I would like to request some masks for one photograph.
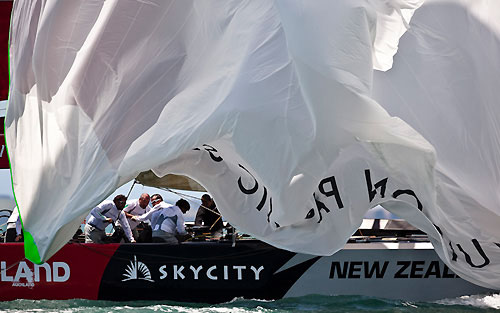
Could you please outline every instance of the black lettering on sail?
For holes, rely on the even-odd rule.
[[[452,261],[456,261],[458,256],[457,255],[454,250],[452,244],[450,240],[449,245],[451,249],[452,255]],[[441,229],[435,224],[433,224],[438,232],[439,232],[440,235],[443,236],[443,233]]]
[[[254,194],[258,189],[258,183],[254,176],[243,166],[240,164],[238,164],[240,168],[244,169],[254,180],[255,183],[253,187],[249,189],[245,188],[242,183],[241,177],[239,177],[238,182],[239,189],[245,194],[249,195],[250,194]]]
[[[261,211],[267,199],[267,189],[268,188],[264,187],[264,191],[261,201],[259,203],[256,208],[259,211]]]
[[[335,178],[336,177],[332,176],[322,180],[319,184],[318,188],[320,192],[324,195],[328,197],[334,195],[339,209],[342,209],[344,206],[342,201],[340,195],[336,182]],[[329,190],[325,190],[325,186],[329,186]]]
[[[409,195],[415,198],[417,202],[417,207],[421,212],[423,209],[423,207],[421,203],[413,190],[407,189],[405,190],[397,190],[393,193],[392,197],[396,199],[396,197],[397,199],[400,195],[405,194]]]
[[[240,168],[241,168],[247,172],[254,180],[254,185],[252,188],[248,189],[244,186],[242,182],[241,175],[238,179],[238,185],[240,190],[245,194],[250,195],[256,193],[259,187],[259,185],[256,179],[243,165],[239,164],[238,164]],[[259,212],[262,210],[267,200],[267,189],[264,185],[263,190],[263,194],[261,199],[259,203],[256,208]],[[270,198],[270,210],[267,215],[267,219],[269,223],[270,221],[270,216],[272,212],[272,198]]]
[[[380,188],[380,197],[383,198],[385,197],[385,192],[388,179],[389,178],[385,178],[379,181],[373,186],[372,183],[371,178],[371,174],[369,169],[365,169],[365,176],[369,197],[369,201],[371,202],[375,197],[377,193],[377,189]]]
[[[443,234],[440,228],[441,227],[439,227],[435,224],[433,224],[438,232],[439,232],[439,233],[442,237]]]
[[[457,261],[457,257],[458,257],[454,250],[451,242],[449,242],[449,245],[451,249],[452,253],[452,261]]]
[[[317,208],[319,214],[319,218],[318,222],[319,224],[322,220],[322,215],[321,210],[323,210],[327,213],[331,212],[330,211],[326,205],[322,202],[316,198],[315,193],[313,193],[313,195]]]
[[[310,219],[314,217],[315,216],[315,212],[313,208],[311,208],[307,214],[305,219]]]
[[[270,208],[269,212],[267,216],[267,220],[269,224],[270,221],[270,216],[272,212],[272,197],[270,197]]]
[[[466,253],[463,249],[460,244],[456,244],[458,248],[464,255],[467,263],[472,267],[477,268],[481,268],[489,264],[491,262],[490,261],[481,247],[479,243],[476,239],[472,239],[472,242],[478,252],[484,260],[484,263],[480,265],[476,265],[472,263],[472,260],[469,254]]]
[[[218,156],[217,156],[212,152],[217,152],[219,151],[212,146],[207,144],[203,144],[204,149],[208,152],[213,161],[218,162],[220,162],[224,159],[222,157]]]

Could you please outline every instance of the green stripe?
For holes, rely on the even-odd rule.
[[[36,264],[42,264],[43,262],[41,261],[37,246],[32,236],[29,232],[25,231],[24,232],[24,243],[25,257],[32,262]]]

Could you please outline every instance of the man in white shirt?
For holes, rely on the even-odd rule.
[[[183,199],[177,200],[175,207],[164,202],[160,194],[156,194],[151,197],[151,202],[154,208],[149,212],[140,216],[134,216],[133,219],[140,221],[150,220],[151,222],[153,242],[176,244],[190,237],[185,229],[183,216],[190,208],[189,202]]]
[[[127,206],[122,210],[126,217],[134,238],[138,242],[139,234],[137,228],[139,222],[132,219],[133,216],[139,216],[149,212],[150,208],[149,206],[150,198],[149,194],[143,193],[138,200],[127,201]]]
[[[125,215],[122,211],[126,203],[126,195],[117,195],[112,201],[108,200],[104,201],[92,210],[85,226],[85,242],[88,243],[92,242],[95,243],[107,243],[105,229],[110,223],[113,223],[118,220],[123,227],[127,239],[131,242],[135,242]]]
[[[19,208],[15,207],[12,212],[7,222],[7,228],[4,240],[4,242],[22,242],[22,230],[20,218],[18,209]]]

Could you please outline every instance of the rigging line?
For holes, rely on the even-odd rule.
[[[178,195],[182,197],[191,198],[198,200],[200,200],[202,199],[191,195],[190,195],[179,192],[174,191],[171,189],[167,187],[156,187],[159,189],[173,193]]]
[[[27,259],[25,256],[24,258],[14,263],[10,266],[8,267],[4,270],[5,272],[5,274],[8,270],[17,265],[21,262],[27,260]]]
[[[218,211],[215,211],[201,204],[200,205],[200,206],[207,210],[208,211],[209,211],[219,216],[219,220],[222,216]]]
[[[159,189],[170,192],[176,194],[180,196],[184,199],[184,197],[194,198],[195,199],[200,200],[202,199],[194,196],[193,196],[174,191],[169,188],[165,187],[159,187]],[[223,216],[217,211],[215,211],[207,207],[202,204],[200,204],[200,206],[213,213],[221,217]],[[187,200],[186,198],[185,200]]]
[[[222,217],[219,213],[219,217],[217,219],[212,225],[209,229],[209,230],[213,230],[212,229],[221,218]]]
[[[192,198],[199,200],[201,200],[202,199],[191,195],[189,195],[174,191],[172,189],[165,187],[158,187],[159,189],[173,193],[178,195],[182,197],[181,198],[185,197]],[[202,204],[200,204],[200,206],[213,213],[221,217],[223,216],[217,211],[215,211],[207,207]]]
[[[134,181],[126,197],[128,198],[126,199],[128,199],[130,195],[133,188],[137,181],[135,178]]]

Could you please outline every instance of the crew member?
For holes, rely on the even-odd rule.
[[[122,210],[126,217],[134,238],[138,242],[140,242],[137,227],[139,224],[139,222],[132,219],[133,216],[139,216],[149,212],[150,206],[149,208],[150,197],[148,193],[143,193],[138,200],[127,201],[127,206]]]
[[[119,220],[127,238],[131,242],[136,242],[131,231],[125,215],[122,210],[125,206],[127,197],[121,194],[115,197],[112,201],[106,200],[94,208],[92,210],[85,226],[85,242],[88,243],[92,242],[95,243],[108,243],[105,229],[110,223],[113,223]]]
[[[4,242],[22,242],[23,240],[21,223],[18,209],[19,208],[15,207],[12,212],[7,222],[7,228],[5,238],[4,237]]]
[[[213,199],[208,194],[204,194],[201,198],[201,204],[197,212],[195,219],[195,225],[198,226],[205,225],[203,226],[208,226],[212,234],[222,234],[223,224],[222,218],[219,212]]]
[[[178,200],[174,206],[164,203],[160,194],[151,195],[151,202],[153,206],[152,210],[144,215],[131,217],[132,219],[140,221],[150,220],[152,229],[152,241],[156,242],[172,244],[177,244],[185,240],[190,237],[185,230],[183,213],[184,214],[190,209],[190,205],[186,200],[182,199]]]

